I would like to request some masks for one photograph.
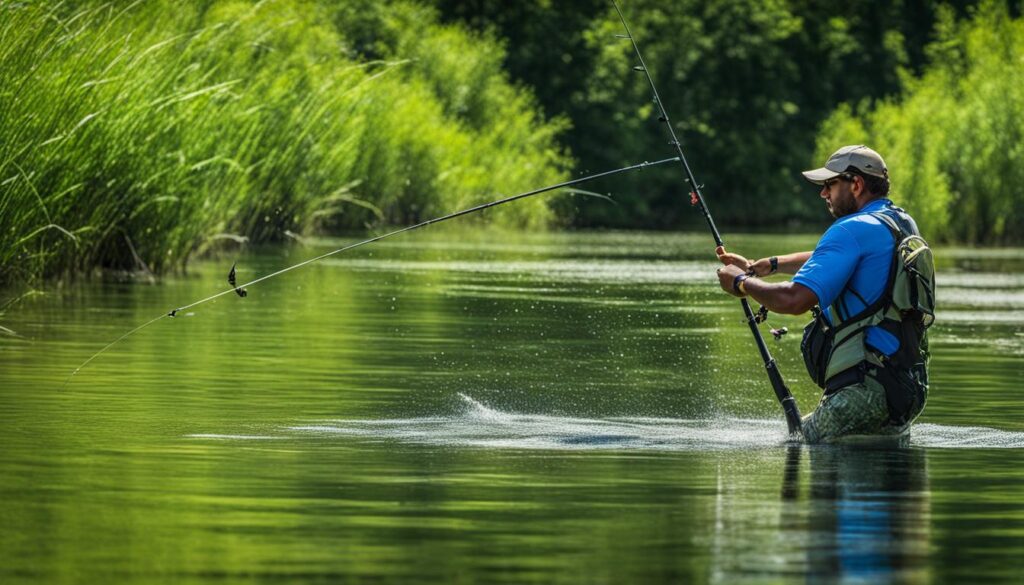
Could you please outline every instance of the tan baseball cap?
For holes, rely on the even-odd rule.
[[[803,176],[810,182],[820,185],[844,172],[850,167],[854,167],[865,174],[880,177],[887,177],[887,168],[881,156],[875,151],[863,145],[851,145],[842,147],[830,156],[824,167],[802,172]]]

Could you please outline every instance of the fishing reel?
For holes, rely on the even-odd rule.
[[[768,320],[769,311],[766,306],[762,305],[761,304],[754,316],[755,323],[760,324]],[[788,332],[788,327],[781,327],[779,328],[770,328],[769,331],[776,341],[780,341]]]
[[[757,311],[754,316],[755,323],[760,324],[766,321],[768,317],[769,313],[768,309],[765,305],[761,305]]]

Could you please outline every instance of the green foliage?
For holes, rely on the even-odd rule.
[[[678,0],[621,0],[620,5],[641,48],[697,179],[704,183],[708,204],[720,226],[773,226],[827,219],[827,211],[799,174],[811,158],[819,125],[840,103],[882,98],[899,92],[901,69],[916,70],[925,60],[924,50],[938,6],[938,1],[880,3],[866,0],[830,4],[805,0]],[[513,76],[536,88],[538,98],[548,113],[569,116],[574,126],[565,138],[584,171],[672,155],[664,129],[657,123],[645,77],[630,70],[636,62],[629,42],[615,37],[624,30],[608,0],[526,0],[509,4],[484,0],[433,0],[444,16],[508,38],[508,67]],[[690,211],[680,169],[666,167],[624,176],[601,185],[617,194],[618,207],[592,205],[579,208],[577,224],[679,228],[689,222],[698,227],[702,217]]]
[[[817,161],[840,144],[866,142],[883,153],[889,166],[894,188],[894,200],[914,214],[926,236],[980,243],[1018,242],[1024,230],[1024,199],[1019,192],[1024,180],[1024,53],[1024,20],[1011,18],[1004,2],[986,1],[967,19],[957,20],[951,10],[944,11],[938,25],[936,41],[928,47],[930,63],[921,77],[905,76],[905,88],[901,97],[855,108],[842,106],[825,122],[818,140]]]
[[[376,14],[388,16],[386,53],[369,62],[353,49],[363,15],[313,0],[223,0],[203,3],[147,2],[123,6],[95,3],[0,3],[0,282],[94,267],[168,269],[227,239],[260,241],[282,239],[288,232],[359,228],[373,223],[415,221],[563,178],[569,160],[555,139],[565,122],[543,120],[530,93],[510,83],[501,68],[504,52],[495,39],[438,23],[434,11],[400,1],[375,6]],[[541,198],[487,214],[487,221],[519,226],[547,224],[554,214]]]

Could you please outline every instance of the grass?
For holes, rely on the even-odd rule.
[[[529,92],[513,85],[502,71],[503,48],[492,38],[440,23],[432,10],[401,1],[377,5],[371,16],[326,2],[275,0],[255,2],[229,1],[194,3],[159,1],[123,4],[25,2],[0,4],[0,285],[103,268],[160,272],[184,265],[189,258],[227,243],[284,240],[287,235],[353,229],[381,223],[406,223],[566,178],[570,159],[556,141],[565,121],[544,119]],[[511,226],[542,226],[554,220],[547,203],[539,198],[487,214],[487,221]],[[362,49],[372,31],[376,55]]]

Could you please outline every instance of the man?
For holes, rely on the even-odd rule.
[[[724,267],[717,270],[722,289],[735,296],[749,296],[773,312],[796,315],[827,306],[828,311],[815,311],[815,318],[805,331],[802,348],[809,373],[826,390],[816,410],[803,419],[803,434],[808,443],[828,442],[854,435],[907,435],[910,423],[922,412],[927,393],[927,342],[921,313],[894,309],[895,268],[894,251],[903,236],[919,235],[913,219],[886,199],[890,186],[887,169],[881,156],[870,148],[860,145],[842,147],[829,158],[824,167],[802,173],[807,180],[821,186],[820,195],[836,219],[812,252],[800,252],[751,262],[720,247],[716,252]],[[794,274],[793,281],[770,283],[756,277],[775,273]],[[935,294],[928,288],[929,300],[933,303]]]

